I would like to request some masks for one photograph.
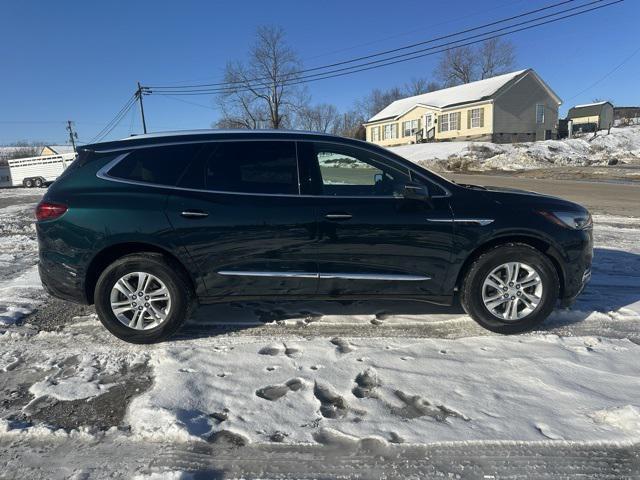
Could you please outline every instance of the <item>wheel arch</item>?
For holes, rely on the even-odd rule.
[[[565,273],[562,267],[561,255],[557,249],[549,242],[541,238],[525,234],[510,234],[492,238],[479,246],[468,255],[458,272],[455,285],[456,291],[459,289],[466,274],[470,267],[477,258],[484,253],[500,245],[512,243],[519,243],[528,245],[544,254],[551,261],[555,268],[558,276],[560,291],[560,297],[563,296],[565,285]]]
[[[152,243],[138,242],[124,242],[110,245],[99,251],[93,258],[89,264],[85,277],[85,294],[88,304],[94,304],[94,291],[98,278],[105,268],[118,259],[124,256],[137,253],[154,253],[162,256],[174,267],[180,269],[188,280],[193,292],[197,292],[196,282],[182,261],[174,254],[168,250]]]

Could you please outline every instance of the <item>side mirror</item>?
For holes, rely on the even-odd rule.
[[[383,174],[381,173],[376,173],[378,174],[374,174],[374,183],[377,183],[382,182],[383,178]]]
[[[405,184],[403,192],[403,197],[407,199],[418,200],[428,200],[430,196],[428,189],[425,185],[420,184],[416,183]]]

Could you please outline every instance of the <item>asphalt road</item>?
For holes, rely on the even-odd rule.
[[[445,174],[445,177],[459,183],[475,184],[485,186],[492,186],[509,187],[532,191],[561,197],[581,204],[588,208],[592,213],[631,216],[640,216],[640,184],[624,184],[599,182],[521,178],[513,176],[471,175]]]

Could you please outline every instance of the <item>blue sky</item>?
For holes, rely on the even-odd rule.
[[[314,2],[301,0],[243,1],[29,1],[5,0],[0,5],[0,144],[21,140],[40,140],[56,143],[65,141],[64,120],[74,120],[81,140],[89,140],[114,116],[134,90],[138,80],[145,84],[220,80],[226,61],[243,57],[253,38],[256,27],[263,24],[281,25],[286,31],[289,43],[296,49],[307,68],[432,38],[555,2],[524,0],[463,0],[443,2],[406,0],[402,2],[325,0]],[[608,77],[592,86],[640,47],[637,34],[640,17],[640,0],[627,0],[621,4],[561,22],[509,36],[517,48],[517,68],[533,67],[565,101],[561,113],[573,104],[588,102],[595,98],[611,99],[615,104],[640,105],[640,52]],[[308,84],[309,92],[315,102],[331,102],[343,110],[372,89],[400,85],[413,76],[430,76],[438,58],[434,56],[357,74]],[[149,130],[208,128],[217,116],[217,111],[158,96],[144,97]],[[141,131],[138,110],[133,110],[110,135],[113,139]],[[206,106],[214,105],[211,97],[181,97]],[[576,5],[590,0],[576,0]]]

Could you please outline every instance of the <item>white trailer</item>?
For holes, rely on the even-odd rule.
[[[47,185],[55,181],[58,177],[71,163],[75,158],[75,153],[43,156],[7,160],[8,165],[0,167],[0,186],[9,187],[23,186],[26,187],[39,187]]]

